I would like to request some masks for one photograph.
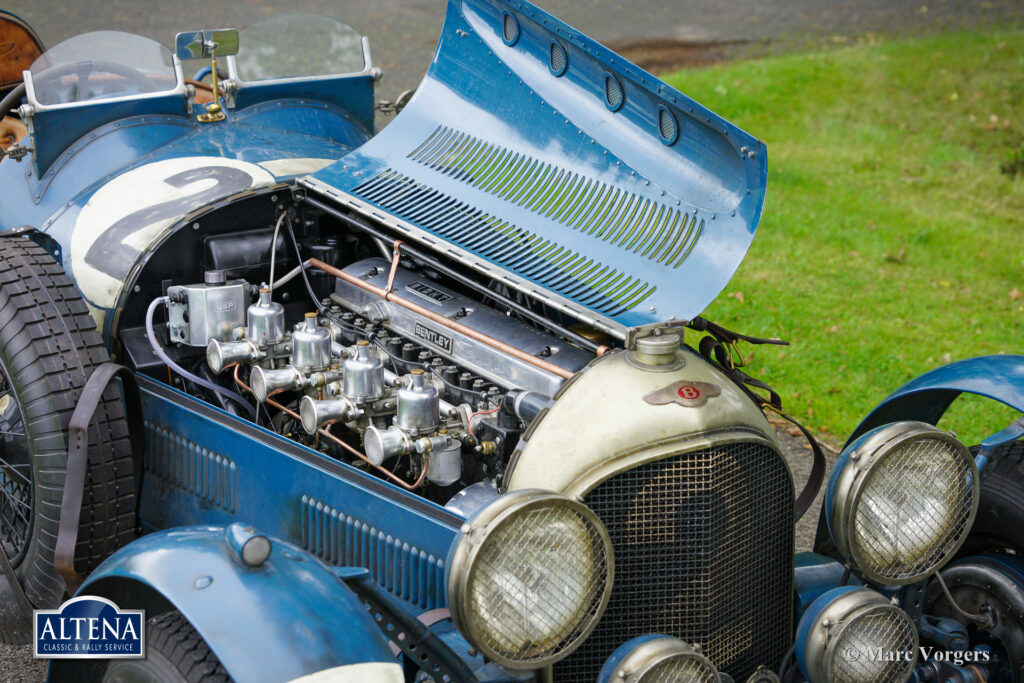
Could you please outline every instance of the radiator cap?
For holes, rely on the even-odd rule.
[[[648,365],[666,365],[675,362],[675,353],[682,343],[682,337],[677,333],[673,332],[657,335],[646,336],[636,341],[636,356],[639,361]]]

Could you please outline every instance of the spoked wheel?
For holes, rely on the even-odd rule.
[[[20,405],[14,393],[5,367],[0,362],[0,546],[13,566],[17,566],[23,558],[31,539],[33,508],[33,486],[31,466],[31,456]]]
[[[0,546],[14,571],[16,580],[33,608],[56,608],[65,596],[65,585],[54,566],[55,543],[60,531],[60,514],[67,464],[67,438],[69,422],[85,384],[95,368],[110,359],[88,309],[70,279],[46,251],[27,239],[0,238]],[[89,455],[75,551],[75,570],[84,576],[120,546],[134,539],[136,504],[134,466],[123,404],[117,386],[107,386],[89,428]],[[0,642],[26,643],[31,635],[30,624],[18,599],[18,589],[0,572]]]

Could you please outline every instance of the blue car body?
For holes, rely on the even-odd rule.
[[[793,483],[770,428],[727,371],[677,343],[667,354],[666,387],[647,386],[631,403],[596,380],[615,365],[623,374],[657,366],[656,353],[638,351],[638,338],[650,341],[693,321],[727,283],[748,249],[761,216],[767,180],[765,144],[525,0],[450,0],[437,52],[417,93],[383,131],[374,130],[374,84],[379,73],[368,60],[359,73],[245,82],[229,58],[222,122],[201,123],[193,86],[185,86],[179,62],[174,86],[163,92],[62,104],[40,105],[30,89],[22,118],[29,123],[22,160],[0,162],[0,229],[33,239],[75,280],[114,361],[136,369],[144,418],[145,451],[136,455],[141,484],[137,521],[145,535],[114,554],[87,577],[78,595],[96,595],[153,613],[180,610],[231,676],[244,681],[284,681],[346,665],[404,662],[413,676],[415,660],[362,604],[396,617],[433,615],[434,656],[448,656],[479,680],[521,680],[551,674],[544,666],[517,670],[486,662],[472,647],[474,635],[452,628],[449,577],[455,551],[477,508],[443,503],[451,492],[440,485],[432,499],[330,452],[316,438],[291,439],[281,425],[246,419],[230,401],[201,400],[183,384],[169,385],[170,372],[149,350],[145,306],[206,270],[216,270],[223,244],[240,245],[242,264],[265,276],[266,263],[244,260],[278,241],[284,207],[298,207],[298,222],[320,216],[371,228],[384,256],[393,256],[386,287],[390,290],[402,257],[395,239],[421,250],[406,252],[442,274],[416,286],[421,307],[444,304],[455,295],[438,284],[449,273],[419,254],[457,265],[463,279],[480,281],[560,329],[583,322],[593,350],[519,427],[495,423],[475,452],[502,451],[501,438],[512,438],[495,496],[516,487],[508,484],[527,477],[545,481],[536,450],[547,447],[551,488],[597,508],[616,476],[669,477],[655,468],[671,457],[717,463],[695,491],[663,513],[665,520],[689,519],[679,537],[651,547],[681,558],[692,543],[694,561],[706,575],[729,572],[731,584],[716,593],[687,585],[661,600],[664,622],[651,602],[643,626],[613,627],[611,617],[569,665],[555,665],[554,676],[583,681],[622,643],[657,641],[661,623],[679,626],[668,635],[704,644],[704,654],[739,680],[768,666],[774,672],[795,635],[797,618],[819,597],[850,578],[828,545],[828,526],[821,522],[820,554],[800,554],[793,561]],[[983,358],[947,366],[900,388],[867,418],[850,440],[877,426],[908,419],[934,422],[959,392],[974,392],[1024,409],[1024,361],[1020,357]],[[573,424],[570,405],[601,401],[615,414],[643,409],[634,430],[658,434],[600,456],[599,442],[574,478],[558,479],[577,456],[537,425]],[[228,540],[234,524],[249,525],[272,542],[272,554],[259,566],[246,566]],[[678,563],[645,575],[621,571],[622,595],[649,594],[685,571]],[[53,664],[53,680],[88,679],[90,672],[67,659]],[[616,546],[616,563],[641,568],[650,550]],[[736,500],[756,500],[756,512],[746,507],[733,519],[726,488],[746,487]],[[419,340],[429,351],[452,351],[457,343],[436,332]],[[764,523],[738,542],[722,540],[731,524]],[[601,510],[605,525],[654,523]],[[254,225],[261,226],[259,249],[239,236]],[[668,501],[683,479],[651,491]],[[344,248],[334,242],[313,245],[313,256]],[[678,392],[658,406],[647,391]],[[378,592],[369,592],[358,568],[369,570]],[[300,279],[291,279],[290,297],[305,297]],[[599,430],[579,421],[580,442]],[[606,668],[612,672],[630,653],[620,650]],[[558,357],[558,346],[528,356]],[[751,553],[722,558],[737,545]],[[476,416],[462,416],[471,437]],[[387,273],[388,259],[378,260],[378,277]]]

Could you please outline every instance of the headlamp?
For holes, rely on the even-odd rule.
[[[720,683],[722,678],[713,663],[695,647],[677,638],[664,635],[646,635],[631,639],[616,649],[604,664],[598,677],[598,683],[660,683],[669,681],[681,683]]]
[[[954,437],[931,425],[920,422],[897,422],[877,428],[857,439],[843,452],[831,476],[826,496],[826,517],[838,550],[870,581],[883,585],[904,585],[921,580],[946,563],[960,547],[969,531],[978,507],[980,492],[977,468],[968,450]]]
[[[609,535],[598,517],[586,506],[559,494],[535,490],[524,490],[503,495],[475,514],[463,527],[448,556],[447,573],[448,599],[454,622],[466,639],[487,657],[509,668],[533,668],[549,665],[568,655],[589,635],[604,612],[610,595],[613,575],[613,551]]]
[[[874,683],[878,681],[900,683],[908,680],[913,672],[918,648],[918,634],[909,615],[889,602],[880,594],[866,587],[845,586],[830,590],[817,598],[804,613],[797,630],[796,645],[797,660],[802,672],[811,683]]]

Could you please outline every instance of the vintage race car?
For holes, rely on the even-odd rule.
[[[0,104],[5,134],[0,180],[0,638],[19,643],[32,638],[32,612],[88,595],[146,615],[146,658],[54,658],[53,680],[324,681],[943,681],[1020,680],[1024,665],[1024,523],[1019,422],[971,450],[933,426],[956,395],[971,391],[1024,410],[1024,357],[977,358],[934,371],[898,390],[864,421],[833,469],[813,553],[794,553],[794,521],[808,509],[825,474],[821,450],[800,495],[764,410],[782,410],[778,396],[737,368],[729,349],[742,337],[699,317],[736,271],[754,236],[766,194],[766,145],[525,0],[450,0],[436,56],[417,92],[387,106],[401,113],[376,133],[374,68],[365,37],[325,17],[281,16],[249,28],[183,30],[172,51],[147,38],[114,32],[86,33],[43,52],[30,29],[7,17],[24,69]]]

